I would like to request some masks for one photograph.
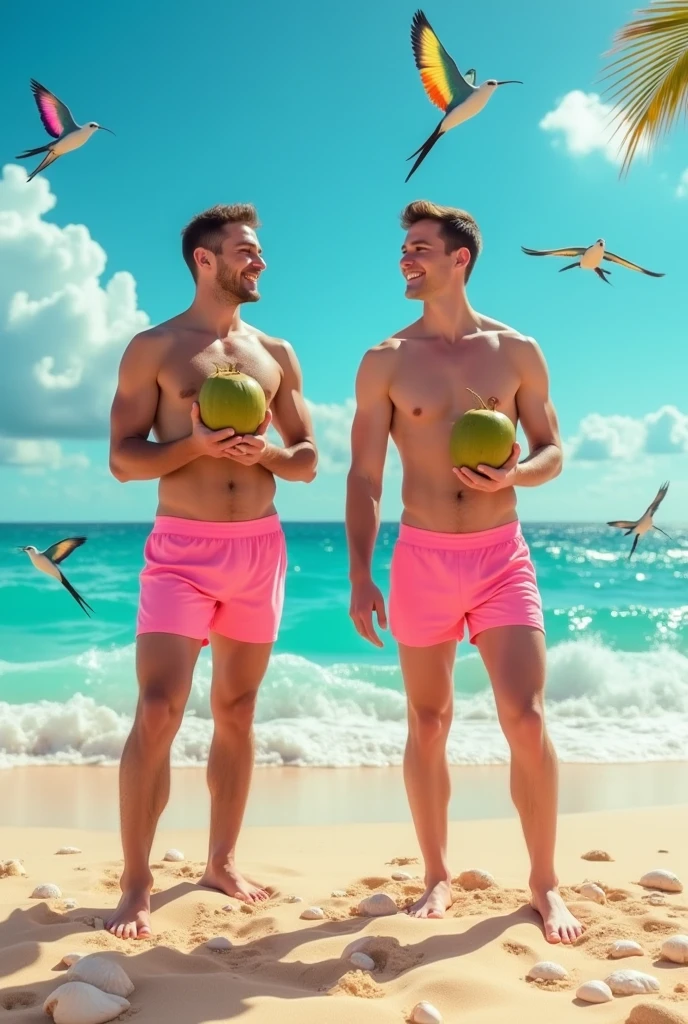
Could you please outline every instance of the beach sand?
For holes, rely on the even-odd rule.
[[[153,939],[123,944],[101,928],[100,920],[116,902],[121,861],[117,832],[70,828],[1,827],[0,860],[22,859],[27,875],[0,878],[0,1023],[35,1024],[46,1019],[41,1004],[65,979],[61,958],[69,952],[102,953],[122,964],[135,986],[125,1018],[141,1024],[214,1024],[234,1020],[255,1024],[404,1024],[416,1003],[425,999],[439,1009],[445,1024],[501,1024],[513,1020],[550,1024],[592,1020],[614,1024],[632,1020],[634,1024],[688,1024],[688,968],[659,960],[661,943],[669,934],[688,933],[688,892],[655,897],[637,883],[643,873],[657,867],[669,868],[688,884],[688,805],[561,815],[558,860],[564,894],[588,928],[576,947],[548,946],[526,899],[527,857],[516,819],[457,821],[450,826],[451,857],[456,873],[476,867],[493,873],[495,886],[469,892],[454,884],[456,902],[443,921],[418,921],[401,914],[379,918],[357,916],[358,902],[372,892],[387,892],[401,909],[421,891],[421,880],[392,881],[392,872],[419,873],[417,844],[410,823],[248,826],[240,838],[240,861],[249,876],[275,890],[269,903],[255,909],[193,884],[202,872],[207,836],[205,829],[159,831],[154,848]],[[627,968],[649,972],[658,979],[661,992],[648,996],[619,997],[604,1005],[586,1006],[574,998],[579,984]],[[525,980],[529,969],[540,960],[553,960],[566,967],[568,979],[545,987]],[[350,941],[374,935],[368,951],[375,963],[373,971],[361,971],[340,956]],[[619,961],[606,958],[615,939],[636,939],[645,955]],[[608,894],[605,906],[582,899],[575,890],[587,879],[598,882]],[[34,886],[51,881],[61,887],[62,899],[30,899]],[[234,944],[225,952],[211,952],[204,943],[220,935]],[[325,920],[305,921],[299,915],[310,905],[323,908]],[[593,848],[609,852],[613,861],[587,861],[581,856]],[[163,862],[164,851],[174,846],[186,855],[182,863]],[[61,846],[78,846],[80,854],[56,855]],[[75,909],[65,909],[65,898],[77,901]],[[303,903],[288,902],[290,895],[302,896]]]

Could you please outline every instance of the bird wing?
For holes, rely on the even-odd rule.
[[[34,79],[31,79],[31,86],[38,109],[42,123],[48,133],[57,139],[66,132],[77,130],[79,126],[75,122],[68,107],[53,94]]]
[[[72,538],[66,538],[57,542],[45,550],[43,554],[55,564],[58,564],[64,560],[78,547],[86,542],[87,537],[74,537]]]
[[[468,84],[475,87],[476,78],[476,74],[477,74],[475,69],[469,69],[463,77]]]
[[[643,268],[607,250],[606,250],[603,258],[631,270],[637,271],[650,276],[657,277],[665,276],[664,273],[653,272]]]
[[[669,486],[669,481],[663,483],[653,501],[646,511],[645,515],[649,515],[652,516],[657,510],[664,499]]]
[[[413,18],[411,34],[414,57],[424,88],[429,99],[443,112],[467,98],[473,91],[473,84],[468,82],[461,73],[453,60],[442,45],[423,12],[418,9]],[[472,78],[475,80],[475,70]]]
[[[521,246],[523,252],[529,255],[538,256],[551,256],[572,257],[581,255],[587,250],[583,247],[571,247],[558,249],[542,250],[536,250]]]
[[[623,529],[631,529],[637,524],[630,521],[618,520],[620,521],[611,521],[607,522],[607,525]]]

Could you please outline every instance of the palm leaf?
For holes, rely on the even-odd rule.
[[[607,91],[616,111],[615,118],[619,123],[615,131],[624,130],[620,150],[625,150],[621,173],[627,172],[639,146],[644,142],[650,147],[677,122],[680,116],[688,114],[688,0],[652,0],[651,6],[637,12],[637,19],[624,26],[617,34],[609,55],[622,54],[607,66],[604,78],[613,80]]]

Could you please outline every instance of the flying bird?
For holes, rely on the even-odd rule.
[[[664,498],[669,487],[669,481],[663,483],[653,501],[648,507],[639,520],[635,522],[621,520],[608,522],[607,525],[625,530],[625,537],[634,534],[634,538],[631,550],[629,554],[629,561],[635,551],[639,538],[652,529],[656,530],[661,533],[674,543],[673,539],[663,530],[653,523],[653,517]]]
[[[429,138],[408,159],[418,156],[406,179],[406,183],[441,136],[448,131],[479,113],[485,106],[497,88],[505,84],[524,84],[518,80],[500,81],[490,79],[476,87],[476,71],[472,68],[463,75],[436,35],[422,10],[417,10],[412,21],[411,38],[414,57],[427,96],[445,115]]]
[[[29,175],[27,181],[31,181],[33,177],[56,161],[60,157],[82,146],[98,130],[105,130],[114,135],[115,133],[95,122],[89,122],[81,126],[75,122],[68,107],[52,93],[34,79],[30,81],[31,87],[43,125],[48,133],[56,140],[43,146],[27,150],[17,156],[16,159],[26,159],[44,153],[46,154],[41,163]]]
[[[35,546],[24,546],[19,549],[27,554],[36,569],[60,581],[73,597],[85,613],[89,615],[88,609],[93,612],[92,608],[73,587],[63,574],[58,566],[63,561],[78,547],[85,543],[87,538],[83,537],[74,537],[61,540],[41,552]]]
[[[586,270],[592,270],[606,283],[611,284],[607,278],[611,271],[601,266],[602,261],[606,260],[635,271],[654,277],[663,277],[664,273],[653,272],[611,252],[605,248],[605,240],[601,238],[589,247],[571,247],[547,250],[538,250],[521,247],[523,252],[528,255],[533,256],[580,257],[576,261],[560,269],[561,272],[577,267]]]

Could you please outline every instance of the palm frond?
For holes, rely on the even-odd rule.
[[[624,152],[621,174],[627,172],[640,144],[645,143],[650,147],[677,122],[680,117],[688,115],[688,0],[652,0],[650,7],[636,12],[637,18],[618,31],[609,55],[621,54],[606,67],[603,78],[612,80],[606,91],[615,110],[614,120],[619,122],[615,132],[623,131],[621,148]]]

